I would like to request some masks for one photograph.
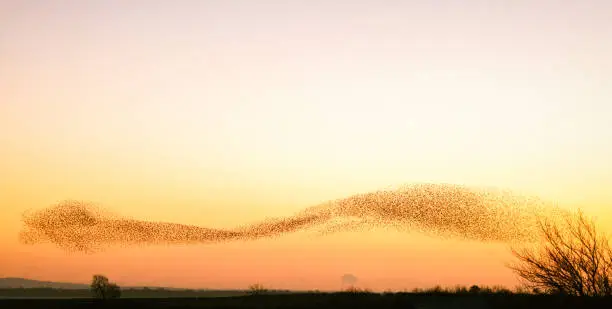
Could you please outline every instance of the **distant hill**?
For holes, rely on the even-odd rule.
[[[72,289],[77,290],[88,289],[90,288],[89,284],[43,281],[36,280],[23,278],[18,278],[9,277],[5,278],[0,278],[0,288],[43,288],[66,289]],[[167,287],[151,286],[146,287],[144,286],[121,286],[122,289],[142,289],[146,288],[151,289],[163,289],[173,291],[189,291],[194,289],[180,288]],[[196,290],[209,290],[207,289],[195,289]]]
[[[72,289],[88,289],[90,285],[86,284],[70,283],[59,282],[41,281],[29,279],[21,278],[0,278],[0,288],[41,288]]]

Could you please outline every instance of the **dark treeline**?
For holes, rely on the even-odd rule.
[[[257,294],[274,295],[284,294],[301,295],[307,294],[320,295],[324,294],[333,295],[347,294],[350,295],[371,295],[382,294],[387,295],[396,294],[427,295],[500,294],[506,295],[511,294],[534,294],[523,291],[513,291],[500,286],[488,287],[471,286],[473,287],[458,286],[453,288],[446,288],[439,286],[426,289],[415,288],[410,292],[400,292],[388,291],[380,293],[369,291],[371,290],[351,287],[343,291],[329,292],[316,290],[306,291],[274,290],[262,289],[256,293],[252,288],[245,290],[220,290],[202,289],[150,288],[121,288],[121,298],[180,298],[203,297],[223,297],[244,296]],[[91,289],[69,289],[45,287],[37,288],[0,288],[0,297],[7,298],[93,298]]]
[[[182,290],[150,289],[124,289],[122,298],[106,300],[92,299],[90,291],[44,288],[35,288],[25,289],[14,288],[0,290],[0,307],[4,308],[160,308],[315,308],[319,309],[330,308],[418,308],[422,307],[433,308],[472,308],[476,309],[505,308],[612,308],[612,297],[580,297],[513,292],[509,290],[488,288],[474,289],[465,288],[449,289],[436,288],[409,292],[393,292],[375,293],[357,289],[341,292],[305,292],[271,291],[262,294],[254,295],[246,291]]]

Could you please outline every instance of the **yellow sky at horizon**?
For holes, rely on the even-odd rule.
[[[17,243],[21,214],[28,209],[39,209],[64,199],[89,200],[120,214],[136,218],[217,227],[231,227],[268,217],[289,215],[328,200],[413,182],[449,183],[507,188],[536,195],[572,208],[578,206],[597,217],[603,228],[612,230],[612,131],[610,124],[612,89],[612,8],[607,1],[513,1],[475,1],[465,5],[448,1],[333,1],[257,1],[180,1],[174,6],[162,1],[0,2],[0,204],[2,208],[0,246],[0,276],[40,276],[47,279],[87,280],[93,270],[87,259],[102,260],[103,270],[127,285],[141,277],[149,284],[242,286],[260,278],[281,286],[334,286],[344,272],[354,272],[364,285],[370,279],[372,287],[399,286],[396,280],[429,285],[436,278],[449,283],[475,281],[472,259],[485,261],[489,283],[511,283],[511,275],[499,260],[507,253],[499,246],[474,246],[471,252],[457,244],[425,240],[421,236],[378,232],[339,235],[315,241],[289,235],[278,240],[184,248],[117,249],[88,258],[67,255],[52,246],[24,246]],[[247,263],[250,253],[256,270],[242,278],[200,279],[175,262],[184,254],[192,261],[215,257],[203,270],[220,274],[236,263]],[[316,274],[291,269],[314,258],[322,270]],[[148,254],[159,273],[152,274],[137,261]],[[386,258],[403,271],[390,271],[375,261]],[[268,272],[270,258],[289,261]],[[453,258],[467,265],[462,272],[453,272]],[[402,265],[401,258],[411,258],[425,266]],[[105,260],[124,259],[124,267]],[[334,255],[335,248],[345,248],[348,253]],[[348,259],[353,270],[340,267]],[[432,277],[417,279],[411,272]]]

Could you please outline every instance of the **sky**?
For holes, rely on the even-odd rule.
[[[17,241],[24,210],[40,209],[65,199],[90,200],[116,213],[140,219],[227,228],[271,217],[288,215],[322,202],[404,183],[424,182],[503,187],[539,196],[569,208],[582,208],[606,228],[612,224],[612,126],[612,2],[604,0],[422,1],[283,1],[279,0],[175,1],[20,1],[0,0],[0,250],[0,276],[88,283],[93,273],[103,273],[119,284],[223,288],[243,288],[257,281],[273,288],[310,289],[339,289],[344,273],[358,277],[357,285],[378,290],[461,284],[516,284],[516,277],[504,266],[512,258],[506,245],[437,239],[413,233],[389,231],[350,232],[316,238],[302,232],[273,239],[212,245],[115,248],[91,255],[67,253],[51,245],[23,245]]]

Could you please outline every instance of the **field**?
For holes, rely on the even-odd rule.
[[[0,299],[0,308],[156,308],[160,309],[173,308],[262,308],[315,308],[319,309],[328,308],[402,308],[406,309],[413,308],[431,309],[444,308],[472,308],[476,309],[499,308],[612,308],[612,298],[578,298],[544,295],[502,294],[463,294],[441,293],[292,293],[286,293],[266,295],[254,295],[232,296],[229,292],[218,294],[210,292],[202,297],[189,297],[125,298],[109,300],[97,300],[89,298],[24,298]]]
[[[200,298],[221,297],[244,296],[248,294],[245,290],[190,290],[172,289],[147,288],[143,289],[122,289],[122,298]],[[0,288],[0,298],[25,298],[29,299],[34,298],[48,299],[85,298],[91,298],[91,292],[87,289],[66,289],[44,288]]]

